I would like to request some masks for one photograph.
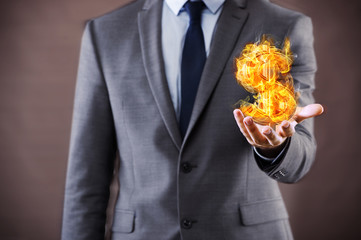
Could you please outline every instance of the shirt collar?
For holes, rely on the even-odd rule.
[[[188,0],[165,0],[168,6],[172,11],[175,15],[178,15],[181,11],[184,5],[187,1]],[[226,1],[224,0],[203,0],[204,3],[210,11],[214,14],[216,13],[223,4]]]

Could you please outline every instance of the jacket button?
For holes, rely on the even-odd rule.
[[[181,169],[183,173],[189,173],[191,172],[193,167],[191,165],[189,162],[184,162],[183,164],[182,162]]]
[[[191,229],[192,227],[192,221],[188,219],[183,219],[181,223],[182,227],[182,228],[187,229]]]
[[[273,175],[274,178],[276,179],[280,179],[282,177],[286,176],[288,172],[289,171],[284,170],[286,169],[282,169],[280,170],[274,174]]]

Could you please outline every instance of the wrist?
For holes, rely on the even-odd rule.
[[[261,148],[257,147],[257,152],[263,156],[267,158],[276,158],[282,151],[286,145],[287,141],[285,140],[283,143],[277,146],[270,148]]]

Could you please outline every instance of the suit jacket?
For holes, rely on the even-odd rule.
[[[65,197],[62,236],[63,240],[82,239],[104,239],[105,214],[109,195],[109,184],[112,178],[114,157],[119,153],[119,194],[116,204],[111,236],[115,240],[183,240],[292,239],[287,212],[279,190],[277,182],[296,182],[306,174],[313,162],[316,148],[312,120],[307,120],[298,125],[283,159],[274,169],[261,170],[257,163],[252,148],[239,131],[232,113],[233,104],[249,95],[235,80],[234,58],[239,56],[245,44],[256,41],[264,33],[272,35],[282,41],[287,36],[291,38],[292,50],[297,56],[292,69],[296,87],[300,92],[299,105],[305,105],[313,102],[314,76],[316,69],[311,20],[302,14],[279,7],[264,0],[227,0],[216,26],[209,55],[205,65],[188,130],[182,141],[166,81],[161,48],[161,0],[139,0],[88,22],[83,36],[75,99]]]

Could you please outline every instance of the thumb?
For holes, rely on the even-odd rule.
[[[315,117],[322,114],[324,110],[323,106],[320,104],[311,104],[304,107],[300,107],[292,118],[292,119],[298,123],[300,123],[304,120],[310,118]]]

